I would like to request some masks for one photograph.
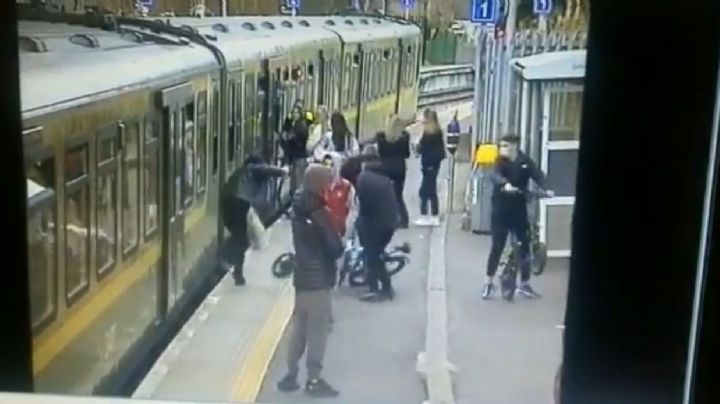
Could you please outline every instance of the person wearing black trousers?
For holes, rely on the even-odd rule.
[[[423,133],[419,142],[417,150],[421,157],[422,175],[422,180],[419,192],[421,217],[414,223],[421,226],[429,225],[436,226],[440,224],[439,217],[439,204],[437,188],[437,178],[441,163],[445,156],[445,144],[442,131],[439,125],[437,114],[435,111],[428,109],[424,112]],[[428,217],[428,203],[430,206],[432,214]]]
[[[410,135],[404,130],[405,125],[399,117],[395,117],[387,133],[380,132],[376,136],[377,145],[379,157],[386,174],[393,182],[395,196],[398,206],[400,221],[399,228],[408,228],[409,218],[407,208],[403,197],[403,193],[406,176],[406,159],[410,157]]]
[[[229,231],[231,236],[223,246],[222,257],[225,264],[233,267],[233,277],[237,286],[243,286],[246,282],[243,273],[244,262],[246,253],[249,247],[247,215],[252,206],[267,229],[279,217],[281,212],[274,212],[271,204],[266,200],[267,190],[271,178],[287,176],[289,170],[266,164],[260,154],[256,153],[249,155],[242,167],[238,168],[229,178],[223,187],[221,199],[221,212],[224,225]]]
[[[369,290],[367,294],[363,295],[360,299],[366,302],[379,302],[393,299],[395,294],[391,281],[384,262],[381,257],[387,246],[390,242],[399,223],[400,216],[398,210],[399,205],[396,200],[393,190],[393,181],[386,175],[386,171],[381,162],[374,159],[363,164],[363,170],[357,178],[356,190],[359,202],[359,210],[356,225],[361,244],[364,248],[365,260]]]

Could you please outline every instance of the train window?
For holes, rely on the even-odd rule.
[[[219,164],[218,158],[219,144],[219,130],[221,126],[221,116],[220,93],[219,86],[217,80],[213,80],[213,100],[211,106],[213,115],[212,128],[212,174],[214,177],[217,173]]]
[[[343,62],[342,75],[342,80],[340,96],[341,98],[341,107],[344,109],[350,106],[348,102],[350,98],[349,94],[350,88],[350,73],[351,57],[349,54],[345,54]]]
[[[326,105],[327,96],[326,89],[328,80],[327,69],[329,63],[326,61],[324,52],[320,50],[320,54],[318,62],[319,66],[318,71],[319,69],[318,89],[317,96],[318,94],[317,101],[318,105]],[[311,65],[309,69],[309,74],[312,74],[314,77],[314,65]]]
[[[243,148],[244,136],[242,116],[243,98],[243,84],[242,80],[236,82],[236,95],[235,112],[236,144],[236,149],[235,153],[238,158],[242,156],[244,152]]]
[[[112,268],[115,263],[115,257],[117,233],[116,205],[117,199],[117,140],[114,129],[109,131],[109,136],[101,136],[98,143],[98,162],[96,184],[96,221],[95,238],[96,266],[98,275],[102,276]]]
[[[374,52],[367,54],[367,61],[365,65],[367,70],[366,76],[369,80],[363,84],[365,95],[364,99],[369,101],[373,100],[375,96],[376,78],[376,74],[377,70],[375,65],[376,61],[376,56]]]
[[[144,222],[144,229],[146,239],[152,236],[158,227],[159,213],[158,205],[160,188],[159,167],[160,161],[158,133],[157,127],[155,121],[150,118],[145,121],[144,175],[144,207],[145,211]]]
[[[183,180],[183,202],[185,206],[189,206],[193,200],[193,193],[194,187],[196,155],[195,134],[195,105],[193,101],[184,106],[181,116],[183,125],[183,135],[181,153],[183,157],[182,163],[178,165],[183,168],[182,176]]]
[[[246,156],[254,150],[256,133],[254,128],[255,110],[255,102],[256,92],[255,83],[255,73],[245,73],[245,85],[244,92],[245,90],[244,114],[243,118],[244,124],[244,131],[245,135],[243,139],[243,148]]]
[[[207,106],[207,92],[204,90],[198,93],[197,102],[197,119],[198,123],[197,128],[197,149],[195,161],[196,165],[197,192],[200,196],[204,191],[206,187],[207,177],[207,133],[208,129]]]
[[[37,330],[44,323],[53,316],[56,310],[56,275],[57,249],[55,233],[56,229],[54,179],[55,181],[55,162],[52,157],[39,161],[27,168],[28,204],[27,218],[28,260],[32,329]]]
[[[123,254],[128,254],[138,245],[139,201],[139,175],[138,171],[139,143],[139,122],[133,122],[124,125],[122,173],[122,207],[121,211],[122,223],[121,229]]]
[[[350,102],[350,106],[356,106],[357,104],[359,93],[361,89],[359,85],[360,79],[360,55],[356,53],[353,55],[351,71],[352,71],[351,80],[352,80],[351,87],[351,92],[350,94],[351,98]]]
[[[87,145],[81,145],[68,150],[65,155],[65,169],[66,189],[65,212],[65,290],[67,300],[73,301],[88,288],[89,280],[89,260],[90,230],[88,172],[89,157]]]
[[[307,93],[306,91],[309,106],[313,106],[316,105],[315,100],[315,85],[314,68],[313,61],[309,61],[307,65],[306,71]]]
[[[226,145],[227,149],[227,160],[231,163],[235,161],[235,157],[236,137],[234,124],[235,124],[234,114],[234,110],[233,106],[235,105],[237,96],[235,92],[236,91],[235,82],[234,80],[230,80],[228,86],[229,91],[228,116],[229,129],[228,132],[228,141]],[[228,164],[227,170],[232,170],[232,164]]]

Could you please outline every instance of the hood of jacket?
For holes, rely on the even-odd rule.
[[[325,203],[321,196],[309,191],[310,190],[301,189],[294,195],[292,203],[293,212],[297,217],[308,218],[315,211],[324,207]]]
[[[363,169],[368,171],[371,172],[382,175],[387,176],[387,171],[385,166],[381,160],[369,160],[371,161],[366,161],[364,164]]]

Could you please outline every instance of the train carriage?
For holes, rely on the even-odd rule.
[[[73,17],[73,25],[62,21],[68,16],[48,18],[35,14],[20,23],[21,90],[28,183],[28,222],[35,377],[37,391],[65,393],[120,393],[134,382],[146,360],[153,357],[220,276],[217,251],[225,232],[218,218],[220,185],[251,151],[258,150],[274,161],[279,157],[277,134],[295,99],[302,99],[311,111],[322,104],[345,113],[356,135],[365,139],[384,126],[389,116],[414,117],[417,89],[417,58],[421,32],[416,26],[380,17],[257,17],[141,19],[92,17]]]
[[[204,237],[217,221],[206,214],[207,196],[218,192],[207,187],[207,111],[209,86],[220,65],[205,48],[177,38],[113,32],[76,26],[30,22],[20,22],[21,95],[28,180],[34,192],[28,195],[28,220],[35,369],[37,390],[90,392],[142,336],[153,332],[156,321],[168,315],[191,291],[191,265],[179,265],[169,260],[167,237],[176,238],[195,262],[211,252],[212,237]],[[164,122],[159,91],[184,83],[188,91],[182,92],[182,111],[173,122]],[[170,229],[162,210],[169,204],[187,213],[186,220]],[[168,124],[174,128],[173,139],[164,139],[159,133]],[[177,179],[174,189],[161,188],[171,176]],[[199,279],[207,278],[207,274],[197,274]]]

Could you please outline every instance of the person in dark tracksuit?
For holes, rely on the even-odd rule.
[[[306,356],[307,373],[306,393],[318,397],[333,397],[340,394],[320,377],[332,311],[331,292],[336,282],[337,273],[336,260],[343,254],[343,245],[339,235],[332,225],[330,214],[323,196],[333,180],[333,174],[330,169],[318,164],[311,164],[305,172],[302,187],[293,198],[292,235],[295,254],[295,268],[293,276],[293,282],[295,290],[295,303],[292,318],[292,334],[289,342],[287,362],[288,374],[276,384],[279,390],[287,392],[299,389],[297,378],[299,371],[299,362],[304,352]]]
[[[445,157],[445,144],[442,131],[439,125],[437,114],[434,110],[426,110],[423,133],[418,144],[418,152],[421,156],[422,178],[421,185],[419,191],[421,217],[414,223],[418,225],[429,225],[436,226],[440,224],[439,217],[439,204],[437,186],[437,180],[438,174],[442,161]],[[432,214],[428,217],[428,203],[430,206]]]
[[[410,136],[405,129],[405,125],[399,117],[395,117],[387,133],[382,132],[376,135],[376,139],[378,152],[386,173],[393,182],[395,195],[398,206],[400,218],[400,228],[407,228],[409,223],[408,211],[404,202],[403,194],[406,175],[406,159],[410,157]]]
[[[489,299],[495,291],[493,279],[498,267],[500,258],[506,242],[508,232],[512,232],[521,243],[521,282],[516,291],[529,298],[536,298],[541,296],[529,285],[530,275],[529,251],[530,247],[526,191],[531,179],[541,188],[546,190],[546,183],[545,176],[532,159],[519,151],[519,137],[515,135],[507,135],[500,138],[500,155],[491,174],[493,185],[491,223],[492,244],[487,265],[487,281],[483,288],[482,299]],[[552,196],[552,191],[546,191],[548,195]]]
[[[359,202],[359,210],[356,227],[365,256],[365,261],[369,290],[367,294],[361,297],[361,301],[376,302],[393,299],[395,294],[384,262],[381,257],[386,248],[400,224],[399,204],[395,196],[393,181],[386,174],[385,168],[381,161],[376,160],[365,163],[362,171],[357,179],[356,191]]]
[[[223,187],[221,198],[221,210],[223,222],[231,235],[223,249],[223,258],[225,262],[233,267],[233,274],[236,285],[240,286],[246,283],[243,273],[243,268],[246,252],[249,246],[247,223],[248,212],[251,206],[255,209],[264,225],[268,227],[280,216],[273,211],[272,203],[266,202],[267,188],[271,178],[287,175],[287,170],[266,164],[258,154],[253,154],[247,158],[242,167],[238,168],[229,178]]]

